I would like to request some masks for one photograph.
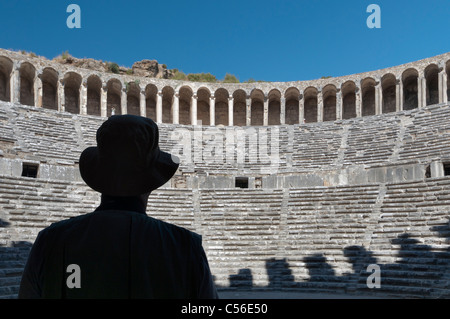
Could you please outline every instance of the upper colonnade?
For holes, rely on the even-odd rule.
[[[207,83],[149,78],[130,75],[121,75],[75,67],[36,57],[31,57],[17,52],[0,49],[0,100],[78,114],[106,117],[115,114],[133,114],[152,118],[158,123],[193,125],[255,126],[294,124],[331,121],[412,109],[450,101],[450,53],[385,69],[340,77],[296,82],[223,83]]]

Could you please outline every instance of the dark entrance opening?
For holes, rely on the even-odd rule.
[[[238,188],[248,188],[248,177],[236,177],[235,180],[235,187]]]
[[[23,163],[22,177],[24,177],[37,178],[38,168],[39,168],[39,164],[35,164]]]

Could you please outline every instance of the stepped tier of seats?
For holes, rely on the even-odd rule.
[[[228,174],[232,175],[236,173],[259,174],[263,168],[269,173],[311,172],[316,170],[339,169],[358,166],[369,167],[415,162],[428,162],[434,158],[450,157],[450,104],[442,104],[406,111],[331,122],[313,123],[300,125],[257,127],[199,127],[165,124],[160,124],[161,131],[160,138],[161,148],[182,155],[181,172],[206,172],[210,174]],[[91,116],[74,115],[34,107],[22,106],[0,102],[0,124],[2,156],[13,158],[31,158],[39,161],[69,164],[76,164],[80,153],[86,146],[95,145],[95,132],[105,119]]]
[[[450,263],[450,177],[443,177],[417,182],[281,189],[159,189],[150,196],[147,214],[195,231],[203,236],[203,243],[216,282],[221,289],[298,289],[311,292],[340,292],[358,294],[378,294],[383,296],[450,297],[449,267]],[[53,222],[91,211],[98,205],[100,196],[81,183],[53,181],[20,177],[0,176],[0,297],[14,297],[17,293],[20,277],[30,246],[39,230]],[[367,278],[372,274],[366,270],[369,264],[378,264],[381,270],[381,288],[372,290],[367,287]]]

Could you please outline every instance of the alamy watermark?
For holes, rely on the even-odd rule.
[[[379,5],[375,4],[370,4],[367,8],[367,13],[371,13],[367,19],[366,22],[368,28],[372,29],[377,28],[377,29],[381,28],[381,9]]]
[[[66,23],[67,27],[71,29],[76,28],[78,29],[81,28],[81,9],[79,5],[75,4],[71,4],[67,7],[66,11],[67,13],[71,13],[67,18]]]
[[[277,172],[280,165],[280,132],[278,126],[256,127],[225,127],[221,129],[214,127],[202,127],[200,120],[198,125],[194,125],[192,129],[177,127],[170,132],[169,139],[172,145],[170,152],[173,156],[174,161],[179,161],[184,165],[199,164],[212,165],[218,167],[222,167],[229,165],[234,167],[242,165],[252,166],[262,174],[272,174]]]
[[[67,277],[66,282],[66,284],[69,289],[77,288],[81,288],[81,270],[79,265],[75,264],[70,264],[69,266],[68,264],[66,271],[71,274]]]
[[[381,288],[381,270],[379,265],[375,264],[370,264],[367,268],[367,272],[371,272],[371,275],[369,275],[366,281],[367,287],[370,289],[377,288]]]
[[[377,29],[381,28],[381,7],[377,4],[370,4],[365,11],[368,13],[372,13],[368,17],[366,21],[367,27],[371,29]],[[71,29],[77,28],[77,29],[81,28],[81,9],[79,5],[75,4],[70,4],[66,10],[67,13],[71,13],[67,18],[66,23],[67,27]]]

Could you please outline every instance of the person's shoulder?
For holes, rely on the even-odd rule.
[[[85,214],[77,216],[72,217],[55,222],[52,223],[48,226],[40,231],[39,234],[42,236],[50,236],[51,234],[55,234],[60,233],[69,229],[77,225],[81,222],[89,218],[89,216],[93,213],[87,213],[89,214]]]
[[[147,215],[145,215],[148,219],[150,221],[157,224],[159,229],[163,231],[169,232],[176,236],[177,237],[182,237],[190,239],[196,244],[200,244],[201,246],[202,236],[195,232],[184,227],[158,219],[152,217]]]

